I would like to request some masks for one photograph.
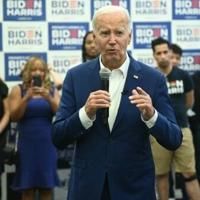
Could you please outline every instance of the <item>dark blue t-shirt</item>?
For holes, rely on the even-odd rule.
[[[188,127],[188,120],[186,112],[187,112],[186,103],[186,93],[191,92],[189,91],[193,90],[193,83],[192,79],[187,71],[181,69],[177,67],[173,67],[172,71],[167,75],[167,81],[168,93],[170,96],[172,103],[173,109],[174,107],[175,114],[177,121],[178,124],[181,128]]]

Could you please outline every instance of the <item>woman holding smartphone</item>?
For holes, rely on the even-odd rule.
[[[47,65],[40,57],[31,57],[25,65],[21,74],[22,80],[22,84],[14,86],[12,89],[9,97],[11,117],[12,121],[18,122],[19,138],[18,146],[19,152],[19,161],[16,167],[16,173],[12,187],[15,190],[22,192],[22,200],[33,200],[35,196],[36,191],[38,191],[41,200],[52,200],[52,190],[58,183],[58,177],[56,173],[57,165],[56,166],[57,161],[56,150],[51,141],[52,119],[57,109],[60,98],[59,94],[50,79]]]

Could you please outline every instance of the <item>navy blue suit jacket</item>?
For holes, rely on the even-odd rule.
[[[122,96],[117,116],[111,133],[108,127],[103,124],[101,112],[97,110],[96,119],[92,127],[86,130],[83,127],[79,118],[79,109],[83,107],[90,93],[101,88],[101,82],[99,74],[100,67],[98,59],[82,64],[69,70],[64,82],[61,100],[54,124],[53,139],[54,144],[58,147],[64,148],[68,143],[75,142],[75,149],[68,194],[68,200],[100,200],[106,173],[108,177],[110,193],[113,200],[155,200],[154,180],[155,176],[154,171],[154,165],[152,157],[149,138],[149,134],[152,134],[158,141],[162,145],[170,150],[174,150],[180,146],[182,139],[182,134],[176,123],[175,116],[168,97],[166,84],[164,76],[159,72],[152,68],[130,58],[131,60],[124,88],[124,93]],[[137,86],[141,87],[151,96],[153,104],[159,114],[156,123],[153,128],[149,129],[141,119],[140,113],[137,107],[129,102],[128,96],[131,95],[131,90],[137,87]]]

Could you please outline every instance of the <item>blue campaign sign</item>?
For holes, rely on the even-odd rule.
[[[35,53],[31,52],[33,53],[5,53],[4,61],[5,73],[5,80],[8,81],[19,81],[20,79],[20,75],[19,77],[21,70],[22,70],[24,65],[28,59],[32,56],[36,56],[40,57],[46,61],[47,63],[47,57],[46,53]]]
[[[80,50],[82,45],[82,42],[83,38],[88,31],[89,29],[89,23],[49,23],[49,27],[48,25],[49,31],[49,49],[52,50]]]
[[[180,67],[181,68],[189,72],[190,73],[192,73],[198,70],[200,70],[200,55],[198,50],[184,50],[182,55]]]
[[[4,16],[3,14],[4,21],[44,21],[46,18],[46,1],[44,0],[36,0],[38,1],[32,0],[22,0],[18,1],[14,0],[3,0],[3,2]]]
[[[200,19],[200,1],[198,0],[173,0],[172,3],[172,7],[173,19],[177,19],[184,20],[184,19],[191,20],[196,20]]]
[[[142,23],[136,22],[138,23],[133,23],[133,47],[136,49],[142,49],[151,48],[151,41],[156,38],[159,37],[164,37],[162,38],[169,40],[167,41],[171,41],[171,23],[169,22],[140,22]]]

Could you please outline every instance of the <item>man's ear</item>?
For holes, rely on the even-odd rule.
[[[128,44],[132,43],[131,42],[132,35],[132,31],[130,31],[129,36],[129,40]]]

